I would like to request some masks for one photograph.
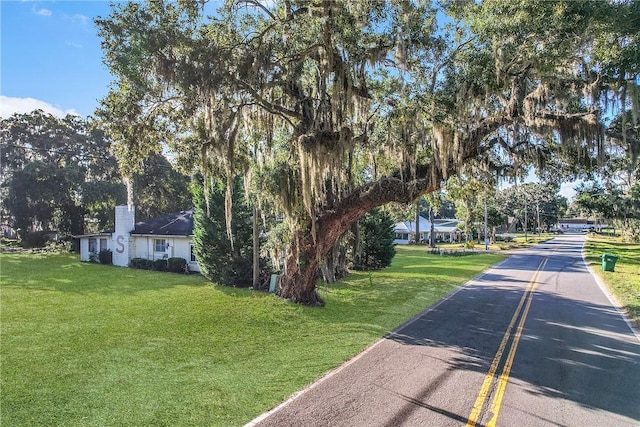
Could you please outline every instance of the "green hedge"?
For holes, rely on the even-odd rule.
[[[167,259],[157,259],[152,262],[152,269],[155,271],[167,271]]]
[[[179,257],[172,257],[167,260],[167,271],[175,273],[184,273],[188,272],[188,268],[186,259]]]
[[[141,258],[132,258],[129,263],[129,267],[134,268],[148,270],[152,270],[153,266],[153,261],[147,259]]]
[[[461,250],[450,250],[435,248],[431,248],[426,251],[433,255],[448,256],[452,256],[456,257],[463,256],[477,255],[478,253],[477,251]]]
[[[44,231],[37,231],[33,232],[28,232],[21,236],[21,244],[23,248],[41,248],[45,246],[49,240],[48,233]]]
[[[187,262],[184,258],[178,257],[173,257],[166,259],[150,260],[142,258],[134,258],[130,260],[129,267],[134,268],[148,270],[168,272],[179,273],[183,273],[188,272]]]
[[[98,259],[101,264],[111,265],[113,264],[112,251],[108,249],[103,249],[105,250],[101,250],[98,254]]]

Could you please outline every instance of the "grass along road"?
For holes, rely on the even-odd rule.
[[[598,276],[604,281],[638,328],[640,328],[640,243],[634,243],[624,242],[618,238],[609,237],[598,235],[590,235],[585,244],[585,252],[587,261]],[[620,257],[616,263],[614,272],[603,272],[601,266],[602,262],[601,257],[606,252]]]
[[[539,234],[531,233],[527,235],[523,233],[508,233],[511,237],[510,241],[500,240],[490,244],[488,249],[494,251],[506,250],[526,248],[545,241],[552,239],[558,235],[550,233],[543,233]],[[459,242],[455,243],[448,243],[437,243],[435,247],[447,250],[463,250],[469,246],[464,243]],[[471,241],[471,246],[474,250],[481,251],[485,249],[484,243],[483,241],[479,242],[474,240],[475,241]]]
[[[428,256],[424,247],[401,247],[391,267],[380,272],[354,272],[346,280],[319,288],[328,305],[322,309],[297,306],[270,295],[246,290],[212,285],[200,276],[186,276],[80,263],[75,255],[0,254],[1,389],[0,408],[3,425],[22,426],[94,426],[129,425],[134,419],[136,425],[227,426],[242,425],[355,354],[503,257],[499,255],[485,254],[461,257]]]

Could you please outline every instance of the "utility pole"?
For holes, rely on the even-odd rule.
[[[420,199],[419,197],[416,201],[415,223],[415,244],[420,244]]]
[[[434,212],[433,207],[430,206],[429,213],[430,230],[429,239],[429,247],[431,248],[435,248],[435,233],[434,216]]]
[[[484,209],[484,230],[485,246],[485,250],[489,250],[488,226],[488,211],[486,199],[485,198]]]
[[[525,196],[525,204],[524,202],[525,210],[525,221],[524,225],[525,233],[525,243],[528,243],[528,218],[527,203],[526,194]]]
[[[539,200],[536,200],[537,221],[537,226],[538,234],[542,233],[541,232],[540,217],[539,203]]]

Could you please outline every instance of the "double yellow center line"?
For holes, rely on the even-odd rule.
[[[543,269],[548,259],[549,258],[545,258],[538,267],[530,281],[509,324],[483,383],[468,420],[466,426],[471,427],[475,426],[481,416],[483,408],[493,386],[494,389],[493,398],[490,408],[491,419],[485,426],[490,427],[495,426],[516,351],[534,294],[539,274]],[[496,378],[496,372],[508,343],[513,333],[517,321],[518,323],[509,351],[500,376],[495,386],[494,383]]]

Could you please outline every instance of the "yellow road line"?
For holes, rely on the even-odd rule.
[[[479,393],[467,422],[466,427],[475,427],[485,402],[494,379],[495,374],[507,343],[511,335],[514,326],[525,302],[533,293],[532,291],[536,284],[538,275],[540,271],[546,263],[547,259],[546,257],[540,264],[530,281],[514,313],[501,342],[487,374],[484,380]],[[524,322],[521,318],[520,327]],[[529,303],[530,306],[530,298]]]
[[[522,332],[533,298],[535,289],[537,285],[537,277],[539,272],[545,265],[548,259],[546,257],[542,265],[536,273],[534,285],[531,289],[528,297],[526,305],[521,318],[508,355],[498,385],[491,407],[492,418],[487,425],[487,427],[495,427],[505,390],[509,377],[513,362]]]

